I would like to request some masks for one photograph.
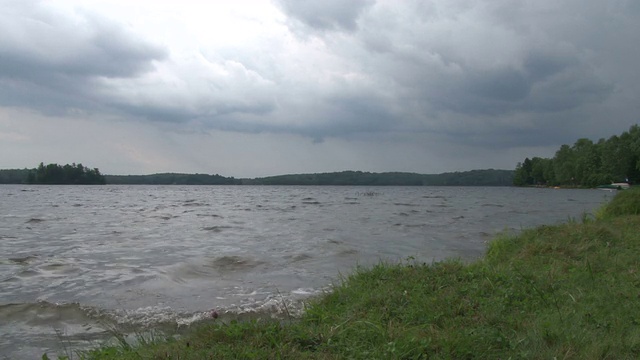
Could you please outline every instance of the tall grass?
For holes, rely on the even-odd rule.
[[[555,226],[544,226],[524,231],[516,236],[502,235],[490,243],[485,258],[469,264],[454,259],[427,265],[411,262],[399,264],[381,263],[369,269],[359,268],[335,285],[332,291],[312,300],[301,318],[287,323],[269,320],[258,320],[224,323],[218,321],[196,327],[185,337],[133,346],[103,347],[80,355],[85,359],[494,359],[640,359],[640,217],[637,210],[640,203],[638,191],[622,192],[600,211],[597,218]]]
[[[600,218],[609,218],[617,216],[630,215],[640,215],[640,188],[631,188],[631,189],[619,192],[612,200],[612,201],[601,208],[597,215]]]

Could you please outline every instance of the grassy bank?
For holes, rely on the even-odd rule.
[[[432,264],[381,264],[370,269],[359,270],[336,286],[332,292],[315,300],[301,319],[285,323],[263,320],[224,324],[217,322],[200,326],[183,338],[131,347],[124,345],[105,347],[73,357],[89,359],[314,359],[411,359],[464,358],[515,359],[519,358],[562,359],[632,359],[640,356],[640,191],[631,190],[618,193],[611,203],[600,210],[596,219],[585,216],[584,221],[527,230],[517,236],[500,236],[490,244],[485,258],[470,264],[451,260]]]

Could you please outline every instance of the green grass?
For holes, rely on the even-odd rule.
[[[600,218],[609,218],[624,215],[640,215],[640,190],[637,188],[631,188],[631,189],[619,192],[610,203],[601,208],[597,215]]]
[[[640,217],[637,210],[640,203],[640,192],[633,190],[620,193],[592,219],[555,226],[544,226],[524,231],[516,236],[501,236],[491,242],[484,258],[469,264],[454,260],[428,264],[405,263],[401,264],[380,264],[368,269],[358,269],[334,287],[333,291],[313,300],[302,317],[294,321],[252,320],[226,324],[215,322],[196,327],[187,335],[179,339],[145,342],[138,346],[119,345],[109,346],[77,354],[78,359],[485,359],[640,359]]]

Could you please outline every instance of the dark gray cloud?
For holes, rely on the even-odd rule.
[[[480,115],[506,115],[521,112],[539,114],[571,110],[585,104],[604,101],[613,93],[613,85],[598,77],[588,65],[583,63],[562,64],[549,59],[542,60],[538,58],[534,64],[527,58],[516,68],[512,66],[505,66],[492,69],[465,69],[461,75],[449,77],[444,84],[438,87],[439,91],[431,98],[432,104],[441,110]]]
[[[47,2],[29,1],[18,1],[0,5],[0,33],[4,34],[0,39],[0,105],[28,106],[52,113],[62,113],[69,107],[86,108],[101,107],[95,91],[99,86],[99,78],[132,78],[154,69],[153,62],[166,59],[168,55],[167,49],[139,38],[121,24],[96,14],[86,12],[62,13],[48,6]]]
[[[279,0],[279,2],[288,15],[300,21],[311,28],[321,30],[340,30],[355,31],[357,28],[357,19],[364,10],[374,4],[376,0],[352,0],[348,1],[334,0],[315,1],[313,0]]]
[[[639,89],[621,74],[637,79],[627,62],[640,56],[630,45],[629,36],[640,29],[631,19],[639,20],[637,14],[625,13],[626,4],[588,2],[584,5],[552,2],[518,3],[503,1],[430,2],[428,7],[421,2],[403,2],[404,6],[380,1],[361,18],[358,36],[366,54],[353,52],[362,62],[364,70],[373,74],[396,95],[396,104],[406,111],[394,120],[401,126],[409,121],[411,130],[446,134],[452,141],[482,143],[486,146],[497,144],[507,147],[517,144],[547,144],[549,139],[571,139],[586,133],[592,134],[594,126],[599,126],[601,133],[607,134],[611,131],[603,121],[600,126],[592,109],[607,107],[624,93],[637,93]],[[627,104],[616,110],[616,115],[625,117],[623,129],[637,120]],[[477,136],[471,137],[469,131],[475,131]],[[624,83],[629,89],[621,90]],[[615,29],[609,26],[618,23]]]
[[[321,141],[327,137],[355,138],[362,134],[381,133],[392,131],[397,127],[394,123],[395,117],[386,104],[374,94],[348,95],[344,95],[322,99],[323,104],[319,107],[320,111],[315,114],[308,113],[303,115],[306,119],[311,118],[311,123],[298,128],[283,127],[280,131],[299,133],[312,138],[316,141]]]

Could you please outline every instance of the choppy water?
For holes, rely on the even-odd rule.
[[[341,273],[348,273],[357,265],[370,265],[382,260],[398,261],[411,257],[420,262],[429,262],[449,257],[473,258],[482,255],[486,242],[497,232],[565,221],[592,211],[613,195],[603,191],[505,188],[390,187],[106,186],[11,186],[0,186],[0,359],[38,358],[46,351],[53,355],[67,347],[87,346],[87,342],[98,343],[106,337],[108,327],[138,330],[148,326],[172,329],[182,327],[209,316],[211,308],[223,313],[280,313],[286,303],[290,312],[301,308],[301,301],[326,289]]]

